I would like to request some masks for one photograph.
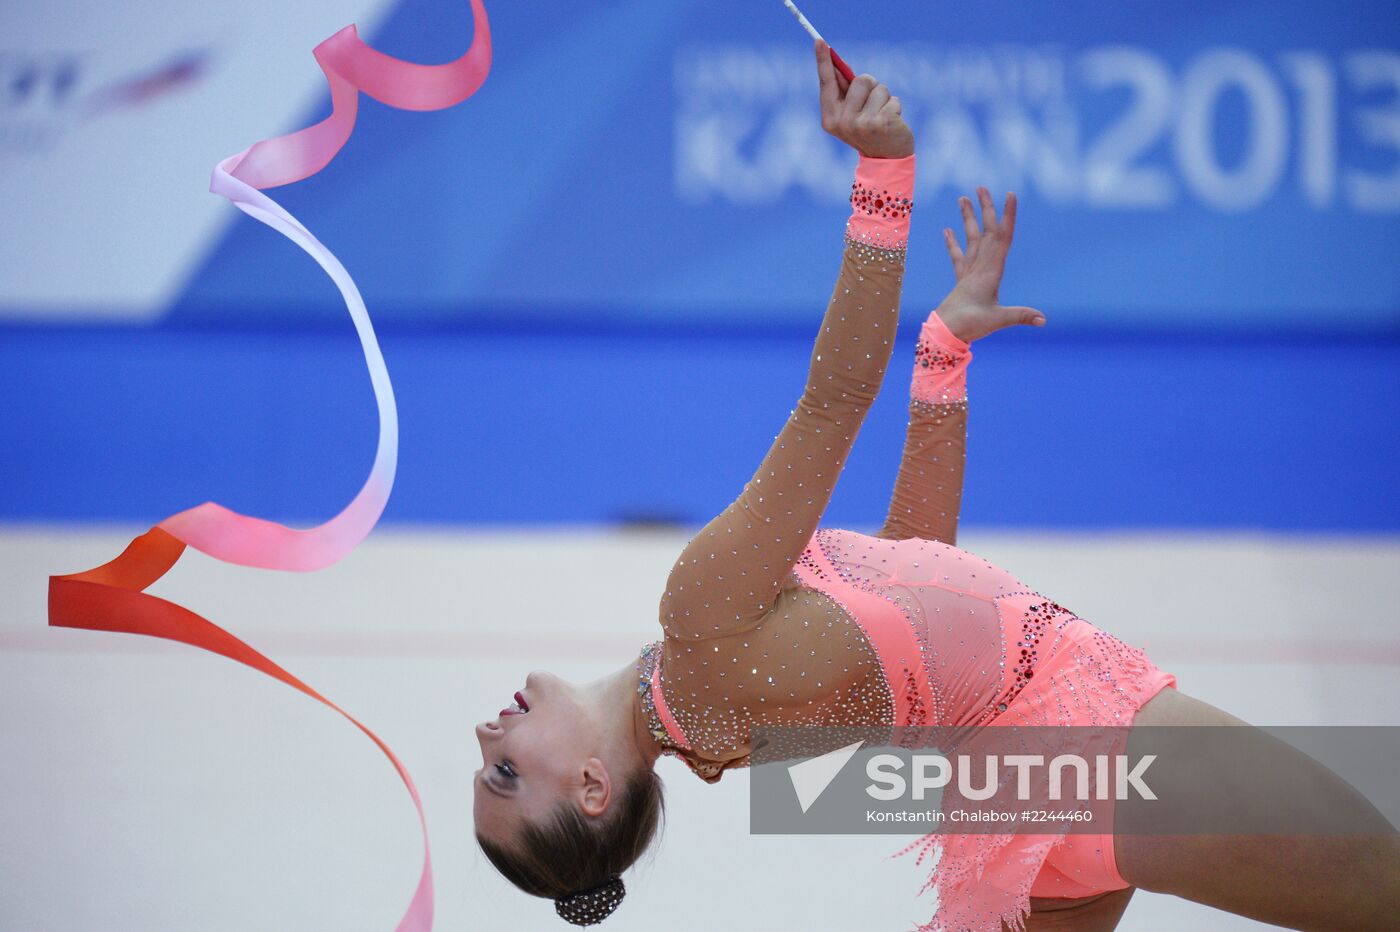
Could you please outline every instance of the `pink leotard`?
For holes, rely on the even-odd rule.
[[[846,457],[878,391],[892,350],[912,199],[914,159],[860,159],[842,266],[814,351],[807,387],[765,459],[737,499],[691,540],[670,573],[659,611],[665,638],[642,651],[639,688],[657,742],[708,782],[749,761],[751,729],[779,725],[1128,725],[1139,708],[1175,679],[1133,649],[1025,585],[1008,572],[953,544],[961,492],[967,409],[965,376],[971,350],[932,313],[921,329],[910,387],[908,438],[885,525],[876,536],[817,525]],[[938,887],[939,907],[925,929],[991,930],[1021,923],[1031,896],[1080,897],[1128,886],[1117,871],[1109,835],[939,835],[927,835],[909,849],[942,853],[928,885]]]

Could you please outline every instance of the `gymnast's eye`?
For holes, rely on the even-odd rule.
[[[507,761],[504,761],[496,765],[496,770],[504,777],[508,779],[515,779],[518,775],[511,764]]]

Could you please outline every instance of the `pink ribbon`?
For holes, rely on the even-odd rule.
[[[346,269],[302,224],[259,190],[302,180],[324,168],[352,135],[360,90],[390,106],[411,110],[434,110],[451,106],[471,96],[485,80],[492,60],[489,27],[482,0],[471,0],[475,32],[469,50],[454,62],[429,66],[400,61],[368,47],[352,24],[318,45],[314,53],[330,87],[334,112],[324,121],[291,134],[259,142],[215,166],[210,190],[229,199],[239,209],[283,234],[311,255],[338,286],[358,334],[374,390],[379,416],[379,440],[371,472],[357,495],[336,517],[305,531],[245,515],[209,502],[169,517],[135,540],[114,561],[87,572],[50,578],[49,625],[140,634],[179,641],[226,656],[284,682],[345,716],[375,742],[399,773],[417,810],[424,843],[423,866],[417,888],[397,928],[401,932],[424,932],[432,926],[434,898],[427,830],[421,800],[408,771],[383,741],[346,712],[239,639],[185,608],[143,592],[173,566],[187,545],[226,562],[271,569],[308,571],[334,564],[355,548],[375,526],[388,500],[395,476],[398,445],[398,422],[392,386],[364,302]]]

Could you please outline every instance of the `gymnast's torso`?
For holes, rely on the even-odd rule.
[[[1144,666],[1145,657],[1029,587],[1007,571],[970,552],[940,541],[876,537],[844,529],[822,528],[803,551],[769,611],[750,626],[705,637],[669,637],[646,647],[638,664],[654,733],[669,753],[681,758],[701,778],[714,783],[727,768],[748,765],[753,730],[768,727],[975,726],[1005,719],[1030,724],[1128,724],[1145,685],[1118,679],[1113,672],[1125,659]],[[1043,687],[1029,689],[1039,672]]]

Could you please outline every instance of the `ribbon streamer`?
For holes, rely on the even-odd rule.
[[[210,190],[229,199],[239,209],[281,233],[312,256],[339,288],[358,334],[376,398],[379,421],[378,445],[371,471],[360,491],[337,516],[305,531],[237,513],[211,501],[171,516],[137,538],[115,560],[86,572],[49,578],[49,626],[149,635],[177,641],[225,656],[281,681],[340,713],[368,736],[394,765],[416,808],[425,846],[419,884],[397,928],[401,932],[425,932],[432,927],[434,904],[430,849],[421,800],[409,773],[387,745],[362,723],[246,643],[186,608],[143,592],[173,567],[188,545],[225,562],[270,569],[307,572],[333,564],[353,550],[371,531],[382,514],[393,485],[397,464],[398,424],[392,385],[363,300],[345,267],[303,225],[260,190],[300,181],[324,168],[351,137],[361,91],[395,108],[424,111],[451,107],[472,95],[483,84],[492,63],[489,26],[482,0],[471,0],[474,25],[472,45],[458,60],[437,66],[401,61],[368,47],[351,24],[318,45],[313,52],[331,90],[332,114],[319,123],[285,136],[261,141],[215,165]]]

